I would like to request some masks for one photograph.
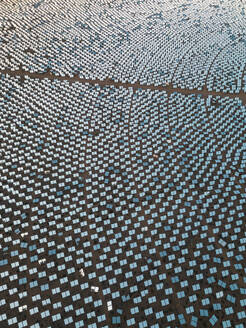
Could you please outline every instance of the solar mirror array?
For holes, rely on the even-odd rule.
[[[0,327],[36,328],[81,327],[90,328],[133,327],[146,328],[203,327],[244,328],[246,320],[245,216],[246,206],[246,10],[244,1],[144,0],[133,1],[121,0],[23,0],[19,1],[3,0],[0,6]]]

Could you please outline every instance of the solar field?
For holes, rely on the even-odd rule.
[[[26,328],[108,328],[125,327],[142,328],[219,327],[245,328],[246,318],[245,216],[246,212],[246,2],[237,0],[72,0],[19,0],[1,0],[0,5],[0,327]]]

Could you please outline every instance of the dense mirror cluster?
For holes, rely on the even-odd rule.
[[[246,209],[246,65],[245,10],[242,1],[159,1],[155,0],[129,1],[115,0],[81,1],[35,0],[11,1],[0,1],[0,278],[0,327],[55,328],[73,327],[98,328],[124,327],[153,328],[196,327],[244,328],[246,319],[245,215]]]
[[[94,79],[104,79],[109,78],[114,80],[133,83],[139,81],[143,84],[151,84],[160,85],[171,83],[178,87],[187,88],[205,88],[212,90],[238,92],[245,89],[246,40],[245,15],[245,7],[242,1],[195,1],[191,0],[173,1],[141,0],[129,1],[125,0],[99,1],[42,0],[38,2],[33,0],[16,2],[10,1],[0,3],[1,41],[0,61],[1,67],[16,70],[20,68],[32,72],[44,72],[49,71],[56,75],[78,75],[83,78]]]

